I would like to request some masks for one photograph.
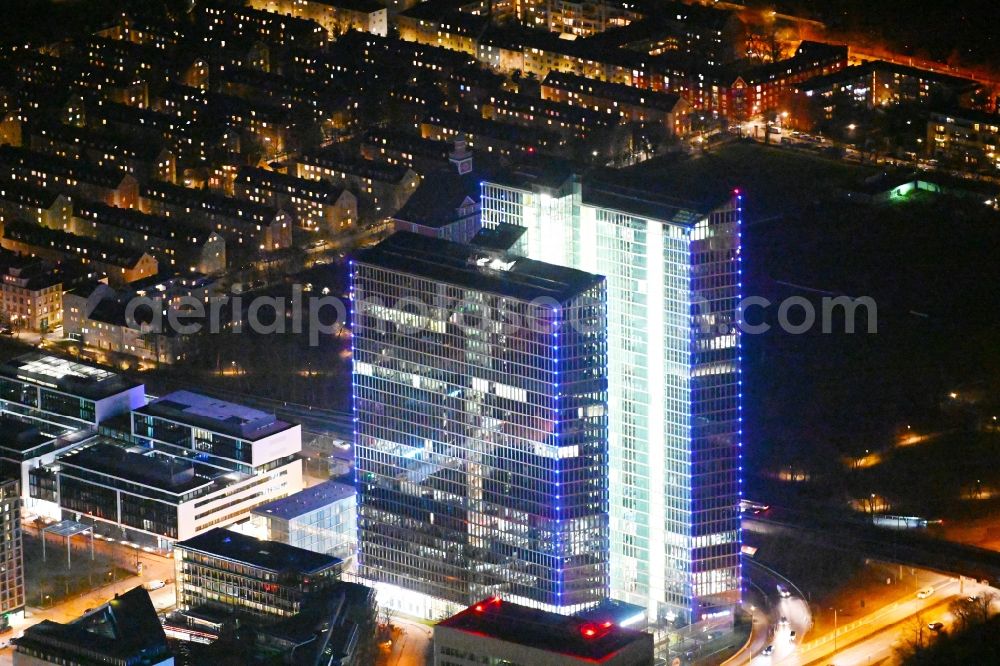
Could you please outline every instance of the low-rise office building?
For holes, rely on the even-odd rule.
[[[354,558],[357,547],[357,493],[353,486],[332,481],[328,481],[258,507],[252,511],[252,520],[259,533],[264,534],[268,540],[276,541],[307,550],[336,557],[346,562]]]
[[[174,541],[186,539],[214,528],[246,520],[254,507],[302,489],[301,427],[279,420],[272,414],[181,390],[131,411],[131,431],[95,437],[57,456],[54,462],[30,471],[31,497],[47,508],[38,512],[55,517],[67,516],[101,525],[109,533],[116,527],[137,541],[168,550]]]
[[[33,510],[33,502],[29,495],[30,479],[30,470],[52,462],[58,454],[78,445],[82,440],[93,436],[93,430],[79,430],[67,429],[54,424],[43,424],[16,417],[9,413],[0,413],[0,478],[18,480],[22,498],[28,510]]]
[[[128,412],[145,404],[144,386],[110,371],[38,352],[33,352],[0,364],[0,410],[13,413],[29,420],[74,429],[94,428],[106,419]]]
[[[303,603],[310,594],[332,587],[340,580],[342,562],[337,558],[273,541],[263,541],[234,531],[218,528],[175,544],[177,607],[183,611],[207,607],[258,617],[289,617],[301,612]]]
[[[512,666],[583,666],[598,663],[608,666],[653,666],[653,635],[622,628],[610,622],[598,622],[529,608],[493,597],[480,602],[437,624],[434,629],[434,666],[472,666],[476,664],[506,664]]]

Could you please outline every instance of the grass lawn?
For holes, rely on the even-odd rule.
[[[745,193],[748,222],[752,224],[754,217],[768,217],[800,208],[816,201],[837,196],[842,189],[857,184],[876,172],[873,168],[774,146],[765,146],[752,142],[733,142],[693,158],[679,160],[672,156],[650,160],[624,170],[621,174],[634,181],[640,180],[673,195],[698,201],[719,198],[737,187]]]

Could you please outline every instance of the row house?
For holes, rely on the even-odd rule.
[[[69,230],[71,226],[73,205],[71,199],[66,195],[55,191],[34,187],[18,181],[5,181],[0,184],[0,223],[16,220],[27,220],[46,228],[60,230]]]
[[[332,86],[343,89],[355,84],[363,74],[357,52],[346,50],[341,46],[342,42],[349,41],[357,34],[352,32],[340,38],[328,50],[302,49],[289,49],[287,60],[282,70],[283,75],[296,81],[319,86]]]
[[[160,144],[164,142],[173,155],[177,165],[200,165],[208,162],[210,151],[226,137],[225,132],[218,127],[205,121],[193,121],[178,115],[165,113],[150,109],[142,109],[121,104],[107,102],[91,103],[86,108],[86,122],[89,127],[144,141]]]
[[[365,159],[379,161],[407,167],[421,173],[438,169],[448,164],[448,160],[452,147],[451,142],[447,141],[422,138],[419,134],[386,128],[374,128],[365,133],[361,145],[361,154]]]
[[[91,64],[81,63],[76,69],[72,82],[74,89],[87,92],[107,100],[134,106],[145,107],[149,105],[149,81],[143,73],[132,73],[109,66],[103,67]]]
[[[209,32],[197,36],[184,45],[198,55],[178,82],[198,87],[205,87],[212,71],[230,67],[244,67],[265,72],[283,70],[288,60],[288,53],[295,52],[296,48],[277,48],[259,39],[248,36],[228,35]]]
[[[442,47],[476,56],[478,38],[488,26],[490,19],[484,14],[477,15],[456,10],[469,3],[459,0],[429,0],[397,14],[396,19],[400,39],[427,45]]]
[[[273,156],[284,151],[289,132],[292,126],[287,109],[257,102],[251,102],[242,98],[171,83],[157,99],[157,106],[159,111],[189,120],[206,122],[211,125],[226,125],[241,128],[254,136],[259,143],[265,155]]]
[[[607,47],[632,50],[654,55],[665,53],[675,53],[690,56],[708,65],[721,65],[746,57],[748,47],[746,27],[735,11],[679,2],[665,2],[661,1],[654,5],[646,4],[641,10],[643,18],[629,21],[627,25],[615,25],[582,41],[592,47]],[[628,0],[624,4],[636,5]]]
[[[326,30],[330,39],[335,39],[340,35],[352,30],[386,36],[388,28],[388,13],[386,7],[373,0],[249,0],[248,6],[256,9],[316,22]]]
[[[272,251],[292,246],[292,219],[288,213],[266,205],[226,196],[205,190],[197,190],[167,183],[151,182],[144,186],[141,191],[143,212],[170,218],[180,218],[191,224],[197,224],[209,231],[216,232],[227,240],[227,251],[242,255],[257,251]]]
[[[199,3],[195,10],[197,24],[203,27],[203,31],[210,34],[257,39],[276,46],[295,46],[309,48],[319,48],[325,45],[328,38],[326,30],[314,21],[266,11],[252,7],[243,7],[221,0],[206,0]]]
[[[689,117],[690,106],[680,95],[637,88],[621,84],[590,79],[576,75],[550,71],[541,84],[541,97],[550,103],[586,109],[599,115],[614,118],[616,122],[662,124],[671,135],[684,136],[690,128]]]
[[[352,32],[342,36],[331,48],[332,54],[339,62],[357,62],[363,64],[365,69],[372,67],[397,67],[402,63],[416,71],[422,71],[438,74],[443,74],[476,64],[475,56],[438,46],[418,43],[394,37],[381,36],[356,32]]]
[[[553,131],[567,137],[585,138],[593,132],[619,124],[620,120],[619,115],[596,110],[587,106],[530,95],[501,91],[491,96],[481,109],[483,118]]]
[[[183,40],[184,36],[177,25],[169,21],[150,17],[134,16],[123,12],[120,21],[113,26],[97,33],[101,36],[125,41],[137,44],[151,46],[162,51],[168,51],[173,49]]]
[[[66,232],[49,229],[24,221],[12,221],[3,225],[1,245],[5,249],[20,253],[32,255],[52,262],[77,261],[93,270],[106,274],[110,285],[122,285],[154,275],[158,272],[158,264],[155,258],[146,252],[129,250],[120,246]]]
[[[61,90],[66,88],[73,74],[71,64],[65,60],[50,54],[32,50],[20,52],[8,60],[7,65],[12,68],[19,81],[26,84],[30,84],[51,90]]]
[[[392,124],[399,126],[415,126],[425,114],[433,110],[449,106],[440,90],[426,83],[413,84],[390,87],[381,91],[382,104],[391,105],[396,116]]]
[[[847,47],[803,40],[793,57],[769,65],[752,66],[734,61],[729,52],[725,13],[712,9],[710,17],[720,18],[722,24],[697,19],[690,23],[686,18],[692,10],[681,10],[678,25],[705,23],[716,44],[711,57],[698,56],[695,48],[683,45],[698,43],[701,28],[684,33],[684,44],[659,44],[649,52],[630,51],[628,38],[622,44],[602,35],[581,39],[565,39],[557,35],[507,27],[501,28],[487,26],[479,16],[460,11],[467,3],[431,0],[399,14],[400,36],[406,40],[445,47],[475,56],[478,61],[494,69],[507,72],[518,70],[544,79],[552,71],[680,95],[693,109],[736,119],[747,118],[778,107],[790,93],[791,86],[808,78],[837,71],[847,65]]]
[[[338,187],[349,189],[357,196],[359,204],[367,206],[377,220],[389,217],[401,208],[420,183],[420,175],[405,166],[367,160],[342,157],[330,151],[303,153],[294,165],[296,177],[326,181]]]
[[[134,207],[138,202],[138,181],[132,176],[115,169],[87,164],[77,160],[39,153],[28,149],[9,146],[0,146],[0,180],[11,180],[23,182],[31,186],[69,194],[79,194],[86,198],[101,201],[118,207]]]
[[[449,72],[445,83],[468,105],[475,105],[484,103],[494,92],[502,89],[517,90],[517,86],[509,83],[506,76],[478,66],[469,66]]]
[[[176,182],[177,168],[175,155],[159,141],[142,140],[126,135],[100,131],[54,122],[28,123],[28,144],[32,150],[60,157],[86,161],[97,166],[115,168],[134,176],[140,181],[152,179]]]
[[[345,129],[355,125],[357,102],[347,91],[347,83],[342,86],[332,84],[322,85],[312,81],[303,81],[244,67],[228,67],[212,74],[212,89],[227,95],[234,96],[257,104],[261,103],[299,113],[308,109],[313,120],[337,129]]]
[[[170,53],[153,45],[137,43],[118,38],[111,38],[99,35],[89,35],[78,42],[75,51],[77,57],[85,61],[89,66],[101,69],[109,69],[125,73],[131,76],[155,83],[161,83],[176,78],[180,73],[179,68],[183,67],[178,61],[173,51]]]
[[[357,220],[357,199],[352,193],[342,187],[337,187],[324,180],[314,180],[254,167],[241,167],[237,175],[234,188],[236,197],[294,212],[298,226],[308,231],[320,231],[331,233],[346,231],[352,228]]]
[[[179,272],[196,272],[206,274],[220,273],[226,269],[226,241],[219,233],[208,231],[178,219],[172,219],[146,214],[134,209],[123,209],[96,202],[79,201],[74,204],[71,231],[78,235],[102,240],[107,243],[118,244],[133,250],[145,250],[156,258],[160,266]]]
[[[129,137],[142,141],[159,141],[176,133],[185,122],[175,116],[147,108],[139,108],[123,104],[90,98],[84,101],[83,119],[81,123],[92,129]]]
[[[559,135],[551,131],[503,123],[457,112],[443,111],[436,111],[425,117],[420,125],[423,138],[452,141],[460,137],[466,137],[469,147],[484,153],[495,154],[505,158],[509,158],[539,153],[557,153],[567,144]]]

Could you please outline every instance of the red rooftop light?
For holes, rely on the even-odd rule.
[[[609,634],[615,624],[610,621],[606,621],[603,623],[598,625],[591,623],[586,623],[580,626],[579,630],[582,636],[587,639],[600,638]]]

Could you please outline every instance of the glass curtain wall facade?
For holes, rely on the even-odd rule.
[[[366,253],[352,264],[353,374],[359,504],[359,574],[363,579],[400,587],[463,606],[492,595],[537,608],[568,614],[592,605],[608,595],[607,383],[605,286],[602,277],[583,274],[587,283],[573,294],[536,302],[522,283],[514,291],[503,288],[504,281],[534,280],[537,276],[485,266],[506,264],[470,254],[471,270],[455,270],[443,253],[431,256],[428,264],[410,256],[407,270],[386,266]],[[428,239],[420,242],[454,249],[468,246]],[[419,324],[408,303],[425,303]],[[432,262],[443,261],[449,270],[440,273]]]
[[[515,180],[482,183],[483,228],[510,223],[527,228],[521,241],[528,257],[606,275],[608,296],[610,494],[612,597],[647,607],[650,619],[685,624],[726,608],[740,599],[739,535],[740,455],[740,349],[736,323],[740,286],[740,194],[706,211],[656,203],[635,190],[619,191],[570,178],[556,186]]]

